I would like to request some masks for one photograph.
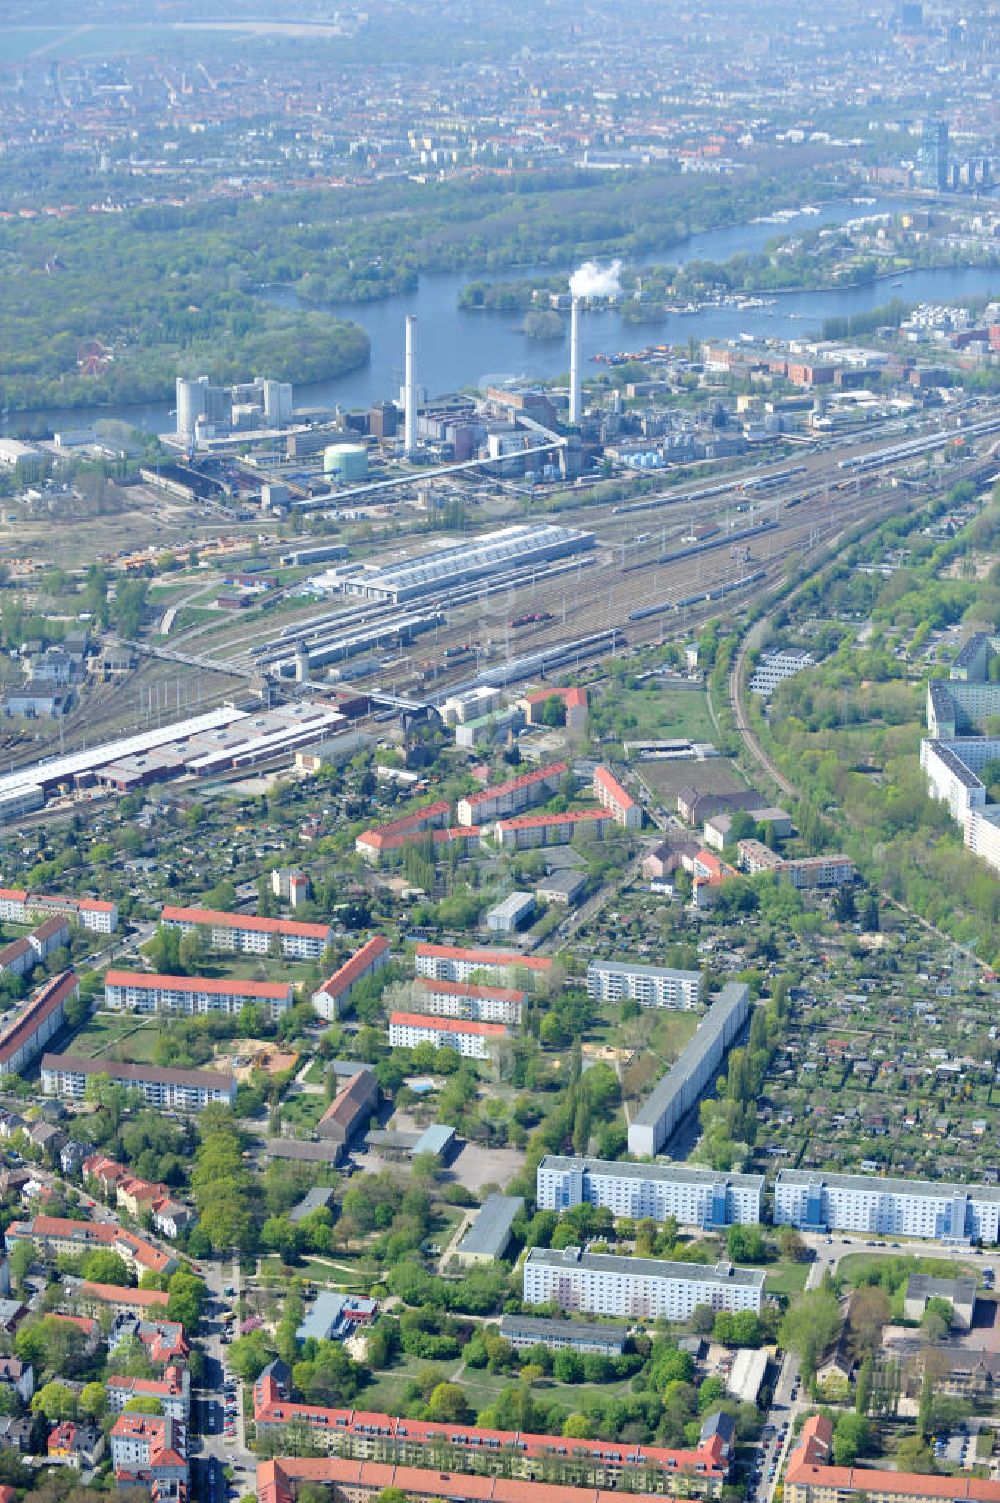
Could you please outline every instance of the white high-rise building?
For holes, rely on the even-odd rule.
[[[561,1211],[583,1202],[611,1210],[616,1217],[662,1221],[673,1215],[682,1225],[714,1228],[736,1224],[759,1224],[762,1218],[764,1175],[724,1173],[677,1163],[635,1163],[546,1155],[539,1163],[536,1175],[536,1200],[538,1208]]]
[[[529,1305],[553,1302],[564,1310],[612,1316],[679,1321],[688,1320],[696,1307],[703,1304],[716,1311],[760,1311],[765,1277],[763,1270],[737,1267],[728,1263],[705,1265],[583,1252],[577,1247],[555,1250],[534,1247],[529,1250],[523,1266],[524,1302]]]
[[[774,1196],[774,1222],[816,1231],[840,1230],[885,1236],[903,1236],[955,1242],[980,1241],[991,1244],[1000,1240],[1000,1187],[919,1181],[875,1176],[781,1169],[776,1178]]]

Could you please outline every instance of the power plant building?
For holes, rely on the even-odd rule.
[[[682,1225],[714,1229],[735,1224],[760,1224],[764,1189],[764,1175],[718,1172],[677,1163],[636,1163],[547,1155],[542,1158],[536,1172],[536,1201],[539,1209],[562,1211],[582,1203],[611,1210],[616,1217],[662,1221],[672,1216]]]
[[[628,1131],[628,1150],[638,1156],[651,1156],[657,1153],[715,1075],[727,1050],[734,1041],[749,1017],[749,991],[745,984],[729,983],[722,990],[693,1037],[669,1071],[661,1080],[631,1122]]]
[[[365,569],[342,578],[341,587],[345,593],[367,599],[395,604],[427,593],[445,591],[464,582],[485,576],[517,572],[593,547],[595,540],[593,533],[554,524],[517,524],[479,538],[437,548],[401,563]]]

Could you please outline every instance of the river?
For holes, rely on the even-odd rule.
[[[328,310],[363,325],[372,341],[369,364],[334,380],[295,386],[295,406],[361,408],[397,394],[402,380],[404,315],[413,312],[418,318],[417,363],[419,381],[429,396],[508,379],[545,380],[565,374],[568,368],[568,330],[563,340],[541,341],[518,332],[522,314],[460,310],[457,305],[462,287],[476,277],[470,272],[424,273],[416,291],[368,304],[333,304]],[[586,314],[580,323],[585,372],[595,354],[659,343],[687,344],[688,339],[728,339],[744,333],[789,338],[817,329],[825,318],[864,312],[897,296],[908,301],[946,301],[1000,291],[1000,268],[962,267],[919,271],[899,279],[901,287],[884,280],[854,288],[782,294],[773,308],[712,307],[696,314],[667,316],[662,322],[639,326],[625,323],[613,309]],[[702,233],[632,260],[629,265],[684,264],[697,259],[719,261],[759,249],[782,229],[775,223],[748,223]],[[87,426],[103,418],[118,417],[148,431],[164,432],[174,428],[171,403],[11,414],[8,430],[41,421],[54,430]],[[799,214],[788,223],[796,232],[877,213],[900,213],[907,205],[895,200],[847,201],[825,205],[820,214]],[[518,267],[490,275],[495,282],[549,276],[559,267]],[[298,305],[293,293],[274,290],[269,296],[286,307]]]

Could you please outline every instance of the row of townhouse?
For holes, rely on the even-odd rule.
[[[559,1211],[584,1203],[611,1210],[615,1217],[664,1221],[673,1216],[681,1225],[713,1229],[736,1224],[759,1224],[763,1218],[764,1175],[713,1171],[675,1162],[636,1163],[547,1154],[540,1160],[536,1173],[536,1201],[538,1208]]]
[[[594,959],[588,965],[586,980],[588,996],[597,1000],[617,1002],[626,999],[635,1000],[643,1006],[692,1011],[701,1005],[705,979],[700,971],[649,966],[628,962]]]
[[[383,935],[375,935],[350,956],[312,995],[313,1006],[318,1016],[327,1021],[337,1020],[348,1007],[354,988],[363,980],[376,972],[390,961],[390,945]]]
[[[288,1401],[286,1387],[265,1370],[254,1385],[254,1418],[258,1437],[279,1437],[288,1426],[306,1428],[313,1445],[352,1459],[419,1465],[438,1449],[449,1452],[449,1470],[479,1472],[494,1468],[515,1476],[536,1475],[548,1462],[574,1464],[593,1475],[595,1485],[617,1486],[623,1478],[638,1471],[654,1479],[649,1491],[666,1491],[684,1496],[718,1496],[728,1474],[731,1456],[725,1441],[715,1432],[690,1449],[678,1450],[632,1442],[594,1441],[399,1418],[393,1415],[327,1408]]]
[[[490,1044],[508,1036],[508,1028],[503,1024],[393,1011],[389,1020],[389,1042],[391,1047],[414,1048],[423,1043],[429,1043],[438,1048],[446,1047],[456,1049],[463,1058],[489,1059]]]
[[[514,815],[534,804],[542,803],[557,793],[563,780],[571,770],[566,761],[559,761],[523,774],[504,783],[483,789],[460,800],[456,807],[457,822],[461,827],[482,826],[488,822]]]
[[[155,1231],[173,1240],[195,1220],[192,1208],[176,1199],[165,1184],[153,1183],[134,1175],[122,1165],[96,1152],[84,1159],[81,1166],[83,1177],[107,1197],[114,1196],[115,1204],[137,1219],[149,1212]]]
[[[28,890],[0,888],[0,923],[29,924],[38,919],[53,915],[63,915],[79,922],[83,927],[98,933],[110,934],[118,928],[118,905],[109,901],[32,892]]]
[[[211,949],[219,952],[267,955],[275,948],[285,959],[318,960],[333,939],[331,925],[189,907],[165,905],[161,914],[161,923],[166,927],[179,929],[183,933],[200,932]]]
[[[38,993],[0,1032],[0,1076],[18,1073],[29,1066],[42,1051],[47,1043],[64,1025],[66,1003],[79,994],[79,982],[74,972],[69,970],[48,982]]]
[[[138,1277],[147,1272],[172,1273],[178,1264],[174,1255],[162,1251],[151,1243],[117,1225],[103,1222],[77,1221],[67,1218],[39,1215],[28,1221],[11,1223],[6,1229],[5,1242],[8,1253],[20,1242],[30,1242],[39,1254],[53,1258],[62,1255],[78,1257],[96,1249],[106,1249],[117,1253],[134,1276]]]
[[[44,920],[27,935],[19,937],[0,949],[0,972],[17,976],[28,974],[38,964],[44,961],[56,950],[69,944],[70,932],[68,919],[63,915],[55,914]]]
[[[510,1027],[519,1025],[527,996],[526,992],[514,988],[471,984],[418,977],[414,983],[419,1011],[425,1015],[504,1024]]]
[[[564,1310],[607,1316],[649,1320],[663,1318],[672,1322],[688,1320],[697,1306],[705,1305],[718,1312],[760,1311],[763,1297],[764,1271],[720,1262],[715,1266],[587,1252],[576,1246],[558,1250],[533,1247],[529,1249],[523,1265],[524,1301],[528,1306],[553,1303]]]
[[[148,1104],[156,1108],[199,1112],[211,1104],[234,1105],[238,1083],[233,1075],[216,1071],[182,1069],[145,1064],[133,1064],[66,1054],[45,1054],[42,1059],[41,1081],[44,1094],[79,1101],[85,1099],[88,1082],[93,1079],[107,1078],[129,1089],[140,1091]]]
[[[294,993],[291,983],[170,975],[111,969],[105,975],[105,1006],[111,1011],[130,1011],[146,1014],[165,1012],[188,1015],[203,1015],[214,1013],[237,1016],[247,1005],[265,1009],[273,1019],[278,1017],[292,1006]]]
[[[495,948],[469,948],[421,941],[415,948],[415,970],[417,976],[432,980],[464,983],[481,980],[489,984],[509,984],[521,975],[535,987],[543,986],[554,966],[550,958],[526,955],[520,952]]]

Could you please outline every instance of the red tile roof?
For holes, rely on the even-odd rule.
[[[831,1465],[826,1464],[831,1451],[833,1428],[828,1418],[814,1414],[803,1426],[798,1446],[791,1454],[786,1471],[786,1484],[836,1490],[841,1493],[893,1493],[930,1499],[968,1500],[972,1503],[1000,1503],[1000,1483],[967,1476],[961,1478]]]
[[[441,1499],[445,1503],[616,1503],[621,1495],[615,1491],[498,1477],[442,1472],[431,1469],[333,1457],[315,1458],[290,1457],[258,1463],[256,1489],[259,1503],[292,1503],[296,1483],[333,1484],[340,1495],[375,1497],[388,1488],[401,1490],[410,1499]]]
[[[257,931],[326,940],[331,932],[328,925],[234,913],[190,907],[176,907],[165,905],[160,917],[163,923],[188,923]]]
[[[503,987],[455,982],[422,977],[417,977],[416,982],[417,988],[426,992],[475,999],[494,1000],[508,1002],[526,1002],[527,994],[521,990]]]
[[[569,770],[569,763],[561,761],[522,775],[517,778],[466,796],[465,802],[474,807],[480,803],[503,797],[520,789],[529,787],[557,776],[561,776]]]
[[[577,686],[561,687],[553,686],[536,691],[525,696],[526,702],[532,706],[544,703],[555,696],[562,699],[568,709],[588,705],[587,689]]]
[[[108,1304],[125,1304],[146,1308],[164,1308],[168,1303],[169,1297],[166,1291],[133,1288],[82,1280],[77,1291],[81,1298],[93,1298]]]
[[[46,984],[40,992],[0,1034],[0,1061],[8,1061],[75,990],[78,985],[77,977],[71,969]]]
[[[635,807],[635,801],[606,767],[598,766],[594,773],[594,784],[601,787],[615,806],[625,811]]]
[[[525,814],[499,820],[497,824],[500,829],[514,829],[551,826],[610,819],[609,813],[603,809],[589,809],[580,811],[570,811],[553,814]]]
[[[468,948],[425,942],[417,943],[415,952],[417,956],[459,960],[485,965],[521,966],[527,969],[550,970],[553,963],[549,958],[523,955],[519,952],[500,949],[480,948]]]
[[[463,1019],[458,1019],[405,1012],[392,1012],[389,1017],[390,1025],[456,1034],[463,1034],[498,1037],[507,1035],[506,1025]]]
[[[371,968],[390,948],[388,940],[383,935],[375,935],[356,951],[319,989],[334,998],[340,996]]]
[[[105,986],[133,987],[150,990],[159,989],[187,992],[200,992],[212,995],[244,995],[266,1000],[286,1000],[292,988],[290,983],[286,983],[191,976],[181,976],[121,970],[110,970],[104,975]]]

